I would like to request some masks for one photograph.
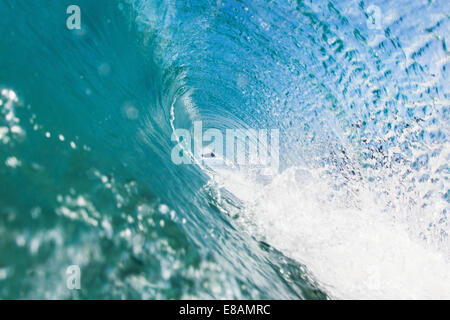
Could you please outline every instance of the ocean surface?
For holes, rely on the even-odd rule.
[[[450,2],[446,0],[342,1],[244,0],[42,0],[36,1],[0,0],[0,299],[383,299],[450,298],[450,48]],[[176,143],[171,138],[175,128],[192,129],[193,121],[202,121],[204,128],[231,129],[278,129],[280,133],[280,165],[277,173],[267,178],[235,167],[193,164],[177,166],[170,157]],[[67,6],[77,4],[81,11],[81,29],[67,29]],[[82,288],[72,291],[67,285],[67,267],[80,266]]]

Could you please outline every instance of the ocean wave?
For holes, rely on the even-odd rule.
[[[0,164],[0,176],[4,187],[0,195],[1,298],[230,298],[324,299],[329,298],[449,298],[449,172],[448,63],[449,5],[444,1],[357,2],[353,1],[160,1],[154,0],[78,1],[82,14],[82,30],[68,30],[65,24],[67,2],[46,1],[42,4],[4,0],[0,5],[0,31],[4,36],[0,44]],[[199,159],[190,165],[176,165],[171,159],[176,129],[193,130],[195,121],[201,121],[205,129],[278,129],[280,133],[280,172],[262,180],[257,171],[243,171],[236,167],[219,167]],[[71,291],[66,289],[65,272],[69,265],[81,266],[83,291]]]

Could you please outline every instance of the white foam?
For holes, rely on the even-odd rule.
[[[393,219],[397,214],[383,211],[374,201],[372,193],[360,190],[354,202],[330,189],[330,184],[323,177],[308,169],[292,167],[279,175],[269,184],[265,186],[257,184],[244,175],[236,171],[219,169],[216,173],[216,180],[221,182],[223,186],[245,202],[247,219],[253,224],[252,231],[286,255],[306,265],[309,271],[331,298],[342,299],[411,299],[428,298],[437,299],[450,298],[450,264],[448,254],[441,250],[431,248],[413,235],[407,225]]]

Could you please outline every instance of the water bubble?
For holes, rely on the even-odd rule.
[[[1,268],[0,271],[0,280],[3,280],[7,278],[9,274],[8,269],[6,268]]]
[[[24,236],[22,235],[20,235],[16,237],[16,242],[17,246],[22,247],[25,245],[26,241]]]
[[[110,74],[111,70],[111,68],[109,64],[107,63],[103,63],[98,66],[98,73],[102,76],[108,76]]]
[[[158,209],[160,213],[165,214],[169,212],[169,210],[168,206],[164,204],[160,204],[158,208]]]
[[[15,125],[10,128],[11,132],[11,133],[18,134],[23,134],[23,129],[19,126]]]
[[[21,162],[15,157],[9,157],[5,162],[6,165],[12,168],[15,168],[21,165]]]
[[[139,111],[133,106],[135,105],[129,104],[125,104],[123,108],[125,115],[128,119],[133,120],[137,119],[139,116]]]

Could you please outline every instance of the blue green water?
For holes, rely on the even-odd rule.
[[[387,298],[450,297],[449,183],[450,135],[449,37],[450,9],[449,1],[280,1],[75,0],[0,1],[0,298],[69,299],[176,299],[185,298],[270,299]],[[261,184],[235,184],[239,171],[217,176],[214,168],[174,164],[171,160],[173,126],[190,129],[196,119],[211,128],[278,128],[280,132],[280,174]],[[79,264],[81,271],[81,290],[69,290],[66,286],[66,267]],[[80,7],[82,30],[68,30],[66,8],[73,3]]]

